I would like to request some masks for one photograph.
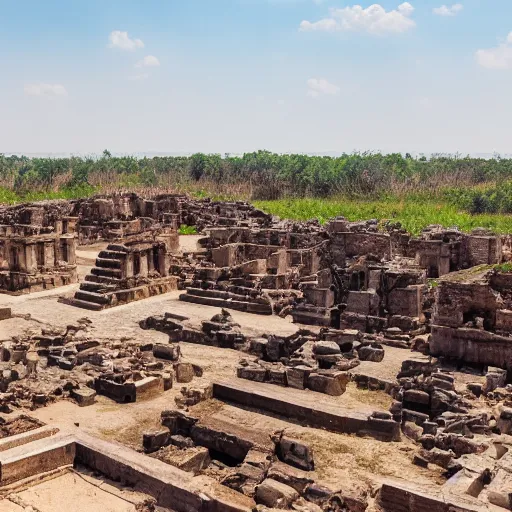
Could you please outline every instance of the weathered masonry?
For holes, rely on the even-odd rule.
[[[52,227],[38,223],[37,210],[31,210],[26,219],[30,224],[0,226],[0,289],[9,292],[33,292],[65,285],[77,283],[76,251],[76,218],[66,217],[56,221]]]

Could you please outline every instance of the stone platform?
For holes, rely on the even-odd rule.
[[[387,441],[395,441],[400,439],[400,428],[399,424],[388,418],[389,414],[384,412],[372,412],[370,408],[365,412],[346,409],[341,405],[327,402],[324,395],[317,393],[286,388],[282,389],[270,384],[251,382],[240,380],[231,380],[213,383],[213,396],[218,399],[273,413],[302,422],[314,428],[320,428],[339,433],[367,435]]]

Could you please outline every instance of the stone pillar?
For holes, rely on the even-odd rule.
[[[26,246],[24,243],[23,245],[19,244],[14,244],[13,247],[17,252],[18,264],[19,271],[24,272],[26,272]]]
[[[76,263],[76,240],[73,236],[73,238],[69,238],[66,240],[67,246],[67,257],[68,255],[67,262],[71,265],[75,265]]]
[[[134,254],[132,253],[126,253],[126,255],[123,261],[122,268],[122,273],[121,278],[129,278],[134,276]]]
[[[154,252],[156,249],[154,248],[147,251],[148,271],[151,272],[154,270]]]
[[[54,247],[54,262],[58,262],[62,260],[61,238],[56,238],[53,245]],[[46,267],[47,255],[46,244],[45,243],[44,258],[44,263],[43,263]]]
[[[55,243],[49,242],[45,242],[44,247],[45,245],[44,258],[44,266],[50,268],[56,267],[61,258],[60,243],[60,239],[57,239]]]
[[[33,273],[37,272],[37,245],[34,243],[25,245],[25,265],[24,267],[27,273]]]
[[[158,263],[159,267],[158,270],[161,276],[164,277],[168,276],[169,266],[169,258],[167,252],[164,247],[160,247],[158,253]]]
[[[145,277],[147,277],[148,273],[148,262],[147,251],[141,251],[140,256],[140,276]]]

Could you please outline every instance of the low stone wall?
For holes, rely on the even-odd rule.
[[[213,396],[218,399],[241,404],[290,418],[302,421],[312,427],[321,428],[335,432],[351,434],[368,435],[387,441],[395,441],[400,439],[400,425],[391,419],[391,415],[385,412],[369,414],[327,405],[315,397],[320,395],[307,394],[298,398],[297,394],[268,384],[249,382],[226,381],[213,383]],[[297,393],[303,393],[299,389]]]

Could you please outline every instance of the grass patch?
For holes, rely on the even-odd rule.
[[[505,263],[497,265],[494,266],[494,269],[502,273],[512,273],[512,263],[508,262]]]
[[[456,227],[463,231],[467,232],[479,227],[490,229],[497,233],[507,233],[512,232],[512,215],[500,214],[487,214],[473,215],[469,213],[460,211],[458,207],[441,199],[435,200],[416,195],[401,198],[393,197],[369,201],[347,198],[325,199],[289,199],[270,201],[255,201],[254,205],[266,212],[284,218],[298,220],[318,219],[322,224],[337,216],[342,216],[351,221],[357,221],[373,219],[383,222],[387,221],[399,224],[409,232],[413,234],[418,234],[426,227],[431,224],[440,224],[447,228]]]
[[[10,189],[5,187],[0,187],[0,204],[15,204],[25,202],[31,202],[47,200],[62,200],[79,199],[89,197],[100,192],[98,188],[88,185],[79,185],[81,186],[67,187],[55,191],[41,190],[37,190],[17,193]]]
[[[178,231],[179,235],[195,235],[197,234],[197,230],[195,226],[190,226],[183,224],[182,224],[179,229]]]

